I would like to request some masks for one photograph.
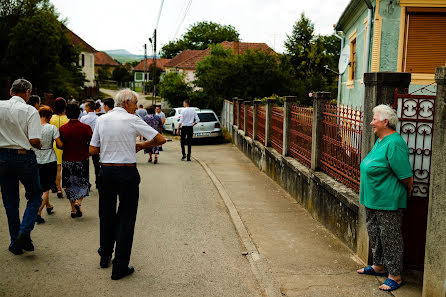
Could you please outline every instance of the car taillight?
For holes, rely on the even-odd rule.
[[[221,128],[220,123],[215,123],[215,128],[220,128],[220,126]]]

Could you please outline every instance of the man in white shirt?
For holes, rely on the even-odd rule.
[[[80,122],[81,122],[90,126],[92,130],[93,131],[94,131],[96,123],[98,117],[95,111],[96,103],[92,100],[90,99],[86,101],[85,106],[86,115],[85,115],[80,118]],[[100,164],[100,160],[99,155],[92,155],[92,159],[94,167],[95,174],[96,180],[96,188],[98,188],[97,182],[97,178],[99,171],[100,167],[99,162]]]
[[[100,240],[100,247],[98,251],[101,257],[100,264],[102,268],[107,268],[116,242],[115,256],[113,262],[112,279],[117,280],[134,272],[134,268],[129,266],[139,195],[140,176],[136,167],[136,152],[145,148],[150,148],[165,143],[166,139],[137,116],[134,115],[137,107],[137,94],[129,89],[125,89],[118,92],[115,97],[115,108],[110,112],[98,118],[90,144],[90,154],[96,154],[100,153],[102,165],[98,176],[99,194]],[[148,141],[136,143],[137,135],[142,135]],[[117,198],[119,194],[119,208],[116,212]]]
[[[198,116],[196,112],[193,108],[190,108],[189,101],[184,99],[183,104],[184,108],[181,112],[181,116],[177,130],[177,135],[179,135],[179,131],[181,127],[181,142],[182,156],[182,160],[186,159],[185,148],[186,143],[188,147],[187,161],[191,161],[190,156],[191,158],[191,146],[193,134],[193,127],[200,121]]]
[[[104,99],[104,107],[105,113],[109,113],[108,112],[113,110],[114,106],[114,102],[113,98],[112,98],[109,97]]]
[[[24,79],[18,79],[13,82],[10,92],[12,98],[5,101],[0,101],[0,182],[2,197],[8,220],[10,239],[9,251],[16,255],[23,254],[23,250],[28,251],[35,251],[30,235],[33,230],[38,211],[42,201],[42,192],[40,184],[38,166],[33,148],[41,149],[41,126],[38,111],[32,106],[27,104],[32,90],[32,84]],[[19,180],[23,185],[26,192],[25,196],[28,201],[21,223],[19,215]]]

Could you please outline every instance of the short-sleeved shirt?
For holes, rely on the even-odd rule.
[[[165,115],[164,112],[161,111],[160,113],[156,113],[156,115],[158,115],[161,119],[165,119]]]
[[[154,114],[147,114],[143,119],[147,124],[157,131],[160,132],[163,125],[161,119],[158,115]]]
[[[407,207],[407,190],[400,181],[413,176],[412,168],[409,159],[409,152],[407,144],[398,133],[394,133],[383,138],[381,141],[377,140],[371,152],[365,157],[360,166],[361,177],[360,196],[360,203],[371,209],[384,210],[396,210]]]
[[[77,120],[72,119],[66,124],[59,128],[61,139],[63,143],[63,151],[62,160],[74,162],[81,161],[85,160],[89,158],[89,144],[93,133],[91,129],[88,125],[82,123]]]
[[[149,140],[151,140],[159,133],[137,116],[129,113],[124,109],[120,107],[115,107],[111,113],[108,113],[98,118],[91,142],[90,144],[95,147],[100,147],[100,155],[102,163],[136,163],[136,137],[140,135]]]
[[[95,112],[88,112],[88,113],[80,118],[80,122],[88,125],[91,127],[92,131],[94,131],[95,125],[98,118],[98,114],[97,116]]]
[[[33,106],[27,104],[22,97],[14,96],[5,101],[0,100],[0,148],[21,149],[30,150],[32,147],[29,141],[31,139],[40,139],[41,129],[40,117],[37,111]]]
[[[53,148],[53,144],[54,140],[60,136],[59,132],[56,126],[47,123],[47,124],[42,125],[41,140],[42,146],[40,150],[36,148],[35,152],[38,164],[45,164],[57,161],[57,158]]]

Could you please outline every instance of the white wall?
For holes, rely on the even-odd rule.
[[[79,65],[82,66],[82,71],[85,75],[87,81],[84,86],[89,87],[95,86],[94,81],[95,77],[94,68],[94,53],[86,52],[81,52],[80,56],[79,57]]]

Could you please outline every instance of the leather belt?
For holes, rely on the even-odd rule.
[[[15,153],[20,154],[27,154],[32,152],[31,150],[21,149],[14,149],[4,148],[0,148],[0,150],[4,150],[6,151]]]
[[[101,163],[102,166],[106,166],[121,167],[136,167],[136,163]]]

